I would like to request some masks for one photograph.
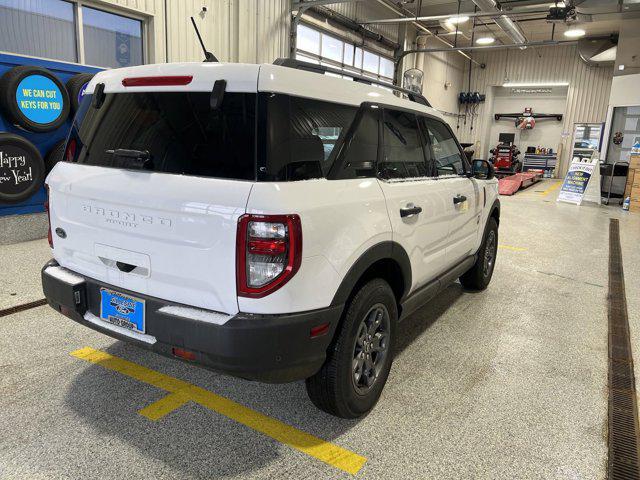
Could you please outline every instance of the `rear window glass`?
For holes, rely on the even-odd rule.
[[[260,169],[259,179],[265,181],[294,181],[326,177],[334,161],[338,151],[336,147],[344,138],[357,112],[357,107],[279,94],[263,94],[260,104],[261,118],[266,118],[265,137],[263,155],[259,161]]]
[[[225,93],[221,106],[214,110],[210,108],[210,92],[138,92],[107,94],[103,104],[99,109],[89,105],[90,99],[85,99],[76,119],[72,136],[78,143],[77,162],[86,164],[110,167],[138,169],[159,172],[230,179],[255,180],[255,153],[256,93]]]

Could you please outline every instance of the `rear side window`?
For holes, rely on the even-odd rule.
[[[264,155],[259,158],[259,179],[265,181],[294,181],[326,177],[337,156],[337,146],[344,138],[355,117],[357,107],[279,94],[261,94],[260,108],[262,118],[266,118],[266,126],[264,143]]]
[[[72,136],[78,143],[77,162],[107,167],[137,169],[159,172],[230,179],[255,180],[255,153],[256,93],[225,93],[221,106],[214,110],[210,108],[210,92],[137,92],[127,93],[107,94],[101,107],[97,109],[84,101],[77,117]]]
[[[449,129],[442,122],[432,119],[426,119],[426,123],[428,131],[430,143],[437,170],[439,176],[448,175],[455,175],[465,173],[464,162],[460,150],[456,141]]]
[[[383,179],[401,179],[427,176],[427,171],[420,131],[417,120],[416,115],[410,112],[385,109],[383,113],[383,135],[384,149],[382,161],[378,165],[378,175]]]
[[[378,111],[370,108],[365,108],[362,113],[357,123],[354,133],[344,146],[340,160],[342,167],[337,174],[337,178],[344,179],[371,177],[375,177],[375,166],[377,161],[378,147]]]

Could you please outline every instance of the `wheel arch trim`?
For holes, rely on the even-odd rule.
[[[369,248],[354,262],[341,282],[333,298],[331,305],[338,305],[343,304],[347,301],[353,290],[366,271],[376,263],[382,260],[392,260],[399,266],[403,280],[403,291],[400,300],[404,299],[411,288],[412,276],[411,265],[409,257],[404,248],[396,242],[390,241],[385,241],[374,245]]]

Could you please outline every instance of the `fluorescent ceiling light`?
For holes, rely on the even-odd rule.
[[[570,84],[567,82],[559,82],[537,83],[528,83],[506,82],[501,86],[506,87],[542,87],[563,86],[567,86]]]
[[[564,32],[564,36],[571,38],[575,38],[584,36],[586,32],[582,29],[576,29],[578,28],[574,29],[568,30]]]
[[[476,43],[480,45],[486,45],[491,44],[495,42],[495,38],[493,37],[481,37],[476,40]]]
[[[466,22],[470,19],[469,18],[468,16],[455,16],[457,17],[452,17],[446,20],[446,22],[453,24],[465,23]]]
[[[556,7],[561,8],[565,8],[566,6],[564,2],[557,2],[557,4],[555,3],[550,4],[549,7],[550,8],[554,8]]]

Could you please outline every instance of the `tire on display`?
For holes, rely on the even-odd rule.
[[[39,151],[32,143],[20,136],[13,134],[0,132],[0,156],[2,160],[0,164],[0,204],[7,203],[19,203],[33,196],[42,186],[45,174],[45,165]]]
[[[94,74],[84,73],[75,75],[68,80],[66,84],[66,88],[69,96],[71,111],[74,114],[77,110],[81,99],[81,95],[84,91],[84,88],[92,78],[93,78]]]
[[[306,388],[311,401],[323,411],[342,418],[355,418],[363,416],[375,406],[387,380],[393,359],[398,314],[395,296],[389,284],[381,279],[373,279],[361,287],[346,306],[342,321],[328,350],[326,360],[319,372],[306,380]]]
[[[55,75],[45,68],[30,66],[17,66],[6,71],[0,79],[0,107],[8,120],[13,124],[33,132],[46,132],[57,129],[65,123],[69,114],[69,98],[66,88]],[[47,102],[47,109],[30,106],[20,110],[20,100],[27,102]],[[46,90],[46,96],[32,95],[38,88],[33,89],[34,85],[44,86],[42,91]],[[54,101],[60,108],[50,108]],[[31,92],[31,96],[23,96],[26,91]],[[30,118],[25,111],[29,112]]]
[[[65,151],[66,140],[61,140],[52,147],[46,155],[44,160],[45,164],[46,173],[48,174],[59,161],[63,159]]]
[[[470,270],[469,270],[459,278],[464,288],[471,290],[482,290],[486,288],[490,282],[494,271],[497,254],[498,238],[498,225],[495,218],[489,217],[485,230],[482,243],[478,251],[476,261]]]

